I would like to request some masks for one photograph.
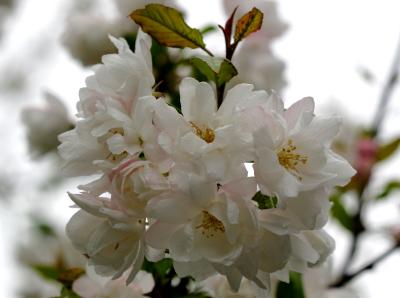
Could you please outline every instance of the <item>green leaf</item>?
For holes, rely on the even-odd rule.
[[[238,74],[237,70],[231,62],[225,59],[222,63],[218,75],[217,85],[218,87],[228,82],[234,77]]]
[[[258,203],[258,208],[263,210],[264,209],[269,209],[276,208],[278,200],[276,196],[273,197],[267,196],[258,191],[254,196],[252,199],[254,201]]]
[[[334,218],[337,219],[340,224],[346,229],[350,231],[352,231],[353,227],[353,222],[352,218],[348,213],[342,203],[340,195],[334,195],[331,197],[331,201],[333,204],[331,209],[331,213]]]
[[[49,280],[53,280],[57,281],[60,274],[59,270],[53,266],[39,265],[36,265],[32,266],[32,267],[34,271],[35,271],[42,277]]]
[[[207,62],[200,58],[196,57],[194,57],[189,60],[191,64],[197,68],[209,81],[216,81],[216,73],[213,69]]]
[[[166,46],[182,48],[186,47],[193,48],[205,48],[205,44],[202,36],[199,30],[189,27],[185,22],[181,13],[173,8],[158,4],[149,4],[143,9],[135,10],[130,16],[132,20],[142,27],[143,31],[149,34],[161,44]]]
[[[279,298],[305,298],[305,294],[303,289],[302,278],[301,274],[293,272],[291,272],[290,275],[290,283],[288,284],[283,282],[279,282],[277,289],[276,297]]]
[[[157,277],[164,278],[173,268],[172,264],[172,260],[168,258],[165,258],[157,262],[151,262],[146,259],[144,261],[141,269],[152,274]]]
[[[400,190],[400,181],[389,181],[391,182],[387,183],[385,187],[382,191],[377,197],[378,200],[381,200],[385,198],[394,191],[399,190]]]
[[[195,57],[190,59],[190,62],[210,81],[214,81],[218,87],[226,83],[238,74],[237,70],[234,66],[229,60],[221,58],[205,56]]]
[[[385,160],[390,157],[396,152],[400,145],[400,138],[394,140],[389,143],[382,146],[378,149],[376,161],[379,162]]]
[[[214,25],[210,24],[207,25],[200,29],[200,31],[203,36],[207,34],[212,33],[218,30],[218,27]]]
[[[235,43],[239,43],[240,41],[256,31],[260,30],[263,20],[263,14],[261,11],[254,7],[251,11],[247,13],[239,19],[236,25],[235,31],[234,38]]]

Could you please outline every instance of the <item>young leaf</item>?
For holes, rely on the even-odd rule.
[[[228,82],[239,73],[232,63],[228,60],[224,59],[224,60],[221,64],[220,69],[218,74],[217,85],[218,87]]]
[[[218,30],[218,27],[214,25],[210,24],[208,25],[207,25],[201,28],[200,31],[203,36],[207,34],[212,33]]]
[[[225,59],[213,57],[203,56],[199,57],[195,57],[189,60],[209,81],[214,81],[218,87],[226,83],[239,73],[231,62]]]
[[[334,218],[337,219],[340,224],[346,229],[350,231],[352,231],[353,227],[353,221],[351,217],[348,213],[345,208],[342,204],[339,195],[334,195],[331,197],[331,201],[333,204],[331,209],[331,213]]]
[[[400,138],[394,140],[389,143],[384,145],[379,148],[377,154],[377,159],[376,157],[377,162],[385,160],[393,155],[399,147],[400,145]]]
[[[290,283],[288,284],[283,282],[279,282],[277,289],[276,297],[279,298],[305,298],[305,294],[303,289],[302,278],[301,274],[293,272],[290,272]]]
[[[380,200],[385,198],[394,191],[399,190],[400,190],[400,181],[390,181],[385,187],[383,191],[377,196],[377,200],[378,198]]]
[[[189,27],[185,22],[181,13],[175,9],[159,4],[149,4],[143,9],[134,10],[130,16],[132,20],[142,27],[143,31],[149,34],[161,44],[166,46],[182,48],[186,47],[193,48],[200,48],[205,49],[205,44],[199,30]]]
[[[260,209],[269,209],[276,208],[277,206],[277,197],[274,196],[274,197],[267,196],[258,191],[254,196],[252,199],[253,201],[257,202],[259,210]]]
[[[254,7],[251,11],[247,13],[238,20],[235,31],[234,40],[236,44],[251,34],[257,31],[261,28],[263,20],[263,14],[261,11]]]

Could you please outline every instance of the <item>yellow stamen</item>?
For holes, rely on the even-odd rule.
[[[300,163],[304,165],[308,162],[308,157],[297,153],[296,152],[297,147],[293,144],[293,140],[289,139],[286,147],[281,148],[278,152],[277,154],[279,163],[288,171],[293,175],[299,180],[303,180],[297,168],[298,164]]]
[[[202,139],[208,143],[212,143],[213,142],[215,138],[215,134],[213,130],[207,127],[206,127],[203,129],[196,125],[192,122],[190,122],[190,123],[194,130],[197,136],[198,136]]]
[[[206,211],[202,211],[202,222],[200,225],[196,226],[196,229],[202,229],[202,234],[209,238],[214,237],[215,233],[219,232],[223,233],[225,232],[225,228],[222,222],[212,215]]]

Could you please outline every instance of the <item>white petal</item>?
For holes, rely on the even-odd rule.
[[[215,114],[217,110],[217,104],[215,94],[212,88],[208,83],[204,82],[198,82],[197,80],[188,77],[182,80],[180,87],[182,113],[187,121],[195,123],[198,126],[205,126],[209,127],[213,121]]]
[[[151,217],[167,223],[183,223],[187,221],[192,219],[200,211],[190,200],[185,197],[178,194],[171,193],[150,200],[146,208],[147,213]]]
[[[315,104],[313,98],[307,97],[301,100],[296,102],[285,111],[284,116],[288,124],[288,127],[290,130],[295,129],[302,129],[311,122],[314,116],[313,116]]]

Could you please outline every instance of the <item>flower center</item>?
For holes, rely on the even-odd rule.
[[[293,140],[289,139],[287,145],[288,146],[283,147],[279,150],[277,154],[279,163],[288,171],[293,175],[299,180],[301,181],[302,179],[298,170],[297,167],[299,163],[304,165],[308,162],[308,157],[297,153],[296,152],[297,147],[293,144]]]
[[[213,130],[207,127],[203,128],[203,129],[198,126],[192,122],[190,122],[190,123],[196,134],[198,136],[206,142],[208,143],[212,143],[213,142],[215,138],[215,134]]]
[[[206,211],[202,211],[202,221],[200,225],[196,226],[196,229],[202,229],[201,233],[207,237],[205,238],[209,238],[213,237],[217,232],[225,233],[225,228],[222,222],[212,215]]]
[[[113,129],[109,129],[108,133],[98,139],[99,142],[104,144],[106,147],[107,145],[106,143],[107,139],[116,134],[120,134],[120,135],[124,136],[124,132],[123,128],[111,128]],[[119,162],[121,161],[129,155],[128,152],[124,151],[119,154],[114,154],[110,152],[109,153],[106,157],[106,159],[112,162]]]

